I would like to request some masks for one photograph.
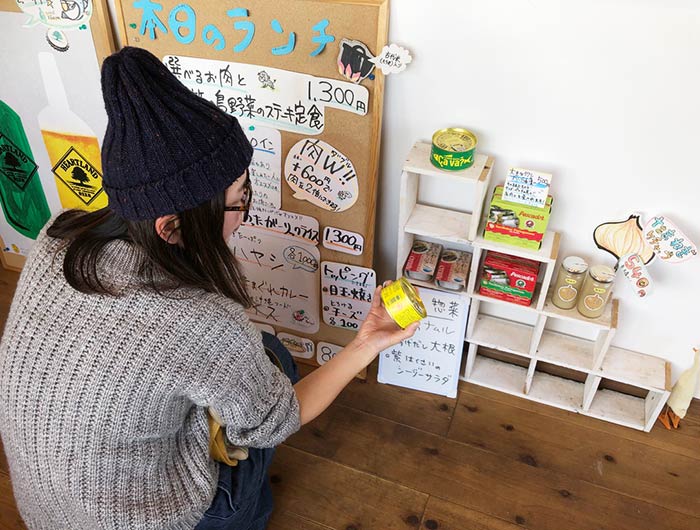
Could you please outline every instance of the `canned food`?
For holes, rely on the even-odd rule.
[[[415,240],[405,264],[404,269],[405,275],[415,280],[426,281],[431,281],[435,273],[440,255],[443,247],[439,244]]]
[[[442,288],[456,291],[463,290],[465,287],[471,261],[471,254],[465,252],[453,250],[446,250],[441,255],[436,274],[436,283]]]
[[[456,171],[469,168],[473,165],[474,161],[475,150],[477,145],[477,138],[475,134],[463,128],[447,128],[436,131],[432,138],[431,161],[433,165],[443,170]]]
[[[387,311],[392,318],[401,328],[405,328],[412,323],[419,321],[427,316],[427,312],[423,303],[417,291],[406,278],[402,277],[381,290],[381,295],[384,306]]]

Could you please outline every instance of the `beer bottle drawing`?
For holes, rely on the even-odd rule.
[[[42,135],[51,163],[60,201],[64,208],[76,208],[95,210],[107,206],[107,197],[102,188],[101,160],[98,141],[92,129],[70,109],[62,80],[58,71],[54,56],[48,52],[40,52],[38,56],[48,104],[39,114],[39,123]]]
[[[18,232],[28,238],[35,239],[41,229],[50,217],[51,213],[39,177],[36,164],[20,118],[7,104],[0,100],[0,203],[7,222]]]

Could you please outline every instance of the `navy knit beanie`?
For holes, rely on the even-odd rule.
[[[109,200],[109,207],[123,218],[130,220],[144,220],[184,211],[205,203],[227,188],[243,173],[250,163],[253,151],[236,118],[225,113],[209,102],[197,96],[179,82],[158,59],[146,50],[134,47],[126,47],[105,60],[102,69],[102,89],[108,121],[102,149],[103,184]]]

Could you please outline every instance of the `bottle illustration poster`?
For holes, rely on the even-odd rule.
[[[38,175],[38,169],[20,118],[15,111],[4,102],[0,100],[0,203],[5,218],[11,227],[24,236],[34,240],[43,226],[49,218],[51,213]]]
[[[63,84],[53,55],[48,52],[38,53],[40,67],[48,101],[48,105],[39,113],[39,125],[52,167],[60,201],[63,208],[79,208],[89,210],[96,210],[107,206],[107,197],[103,190],[100,150],[96,136],[89,126],[70,109]]]

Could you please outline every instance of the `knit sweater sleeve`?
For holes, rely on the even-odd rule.
[[[298,401],[290,379],[276,367],[265,354],[260,331],[250,322],[242,307],[235,302],[217,297],[214,302],[206,304],[206,316],[197,334],[201,338],[198,359],[193,361],[192,375],[187,385],[190,398],[198,405],[212,408],[226,427],[227,436],[233,444],[248,447],[272,447],[279,444],[300,428],[300,411]]]

